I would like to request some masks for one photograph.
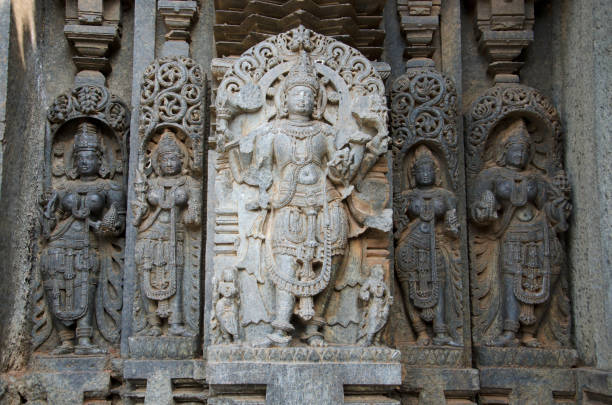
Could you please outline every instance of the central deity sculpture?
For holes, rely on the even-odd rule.
[[[261,119],[272,112],[276,118],[262,123],[239,135],[239,125],[228,125],[229,115],[217,101],[217,120],[218,148],[227,156],[233,180],[254,188],[252,192],[237,185],[238,195],[250,197],[237,205],[238,224],[245,232],[247,247],[240,248],[237,262],[229,262],[226,258],[216,259],[217,278],[221,279],[220,271],[230,266],[237,269],[240,294],[240,322],[242,327],[266,324],[262,332],[245,337],[248,342],[257,346],[288,346],[296,329],[299,337],[311,346],[325,346],[327,336],[321,327],[330,325],[326,318],[335,311],[330,305],[350,305],[354,330],[351,343],[357,343],[358,327],[365,315],[359,306],[359,288],[366,280],[368,267],[359,259],[352,268],[352,281],[346,281],[346,253],[352,248],[361,256],[365,250],[363,245],[350,242],[368,229],[365,218],[380,218],[372,210],[364,214],[367,205],[357,200],[356,192],[368,174],[380,156],[386,152],[388,136],[383,122],[386,111],[382,102],[382,83],[377,77],[355,76],[356,85],[347,86],[346,77],[333,72],[313,54],[313,49],[324,53],[323,44],[317,49],[313,42],[321,38],[302,28],[287,32],[288,40],[281,42],[290,49],[283,71],[275,68],[243,85],[234,104],[244,111],[262,111]],[[220,202],[217,211],[229,216],[236,205],[235,201]],[[380,82],[381,94],[367,94],[374,91],[357,82],[367,78],[374,84]],[[350,285],[352,296],[338,298],[339,285]],[[265,96],[274,97],[274,106],[255,107]],[[226,177],[218,176],[216,185],[224,184]],[[386,194],[374,198],[382,199],[381,208],[389,192],[386,188]],[[375,226],[382,222],[372,219]],[[292,319],[295,314],[301,322]]]

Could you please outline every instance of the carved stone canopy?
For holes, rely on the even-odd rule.
[[[382,12],[385,2],[380,0],[366,2],[310,0],[304,2],[300,0],[278,1],[215,0],[215,23],[214,30],[218,55],[227,56],[240,54],[252,46],[268,37],[302,25],[355,47],[370,59],[377,59],[382,51],[385,32],[379,28],[382,20]]]

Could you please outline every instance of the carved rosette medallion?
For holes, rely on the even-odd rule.
[[[403,300],[398,300],[399,309],[392,319],[396,322],[408,322],[410,328],[397,328],[393,338],[399,346],[405,346],[403,342],[419,346],[461,346],[463,342],[463,305],[462,301],[463,279],[459,220],[457,212],[457,192],[460,180],[457,152],[458,137],[456,104],[457,98],[455,87],[451,79],[437,71],[431,62],[431,66],[411,67],[393,83],[391,90],[391,118],[394,179],[395,271]],[[405,320],[396,320],[395,316],[405,312]]]
[[[256,346],[286,346],[302,340],[314,347],[329,344],[377,344],[389,310],[389,245],[387,233],[392,227],[386,157],[388,137],[384,84],[371,63],[356,50],[333,39],[300,27],[258,43],[232,62],[218,60],[212,63],[219,81],[214,99],[215,125],[210,141],[214,147],[214,213],[209,220],[214,221],[214,233],[210,237],[214,268],[210,282],[212,291],[208,335],[213,344],[245,343]]]
[[[486,92],[475,101],[467,118],[467,159],[469,195],[472,311],[473,336],[476,346],[506,347],[523,346],[534,348],[570,347],[570,316],[564,245],[562,234],[568,229],[568,218],[571,212],[569,184],[562,163],[562,131],[558,114],[548,99],[535,89],[522,85],[497,85]],[[482,358],[499,355],[487,348],[488,355],[479,354]],[[495,359],[487,358],[488,363],[495,363]]]
[[[190,356],[195,348],[195,339],[199,332],[200,304],[201,222],[202,198],[202,141],[204,121],[202,103],[205,91],[204,74],[200,66],[188,57],[161,57],[145,68],[141,90],[138,161],[134,183],[135,199],[130,203],[133,214],[133,224],[137,229],[135,249],[136,286],[133,313],[133,335],[130,339],[131,356],[143,356],[153,350],[155,357],[171,355],[182,351],[181,347],[188,349],[180,356]],[[158,337],[166,339],[165,343],[151,343]],[[173,341],[178,348],[171,348]]]
[[[52,354],[104,354],[110,345],[118,342],[121,328],[122,291],[124,260],[125,192],[124,188],[127,163],[127,143],[129,123],[129,113],[125,104],[105,87],[94,84],[83,84],[56,98],[48,111],[45,144],[45,165],[43,194],[40,200],[41,246],[38,267],[40,271],[34,278],[33,299],[33,346],[42,350],[50,349]]]

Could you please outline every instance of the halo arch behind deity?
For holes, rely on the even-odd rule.
[[[498,85],[489,89],[474,102],[466,118],[467,124],[466,163],[468,179],[473,178],[496,157],[486,152],[496,149],[499,145],[500,139],[499,135],[510,122],[517,119],[522,119],[526,121],[535,151],[532,165],[551,177],[561,168],[563,148],[562,137],[562,129],[558,113],[548,98],[535,89],[524,85],[502,86]]]
[[[277,94],[270,94],[272,87],[278,92],[283,90],[282,82],[276,85],[278,79],[286,75],[298,59],[303,47],[307,48],[307,54],[319,77],[319,81],[327,95],[327,104],[337,104],[337,110],[333,115],[327,111],[322,117],[332,125],[341,122],[345,125],[357,129],[358,125],[354,117],[354,107],[357,94],[360,90],[362,95],[375,95],[385,99],[385,88],[379,74],[370,61],[357,50],[335,39],[318,34],[301,26],[269,38],[248,49],[225,72],[216,92],[215,105],[218,120],[227,120],[228,128],[239,129],[242,136],[278,114]],[[255,98],[246,105],[237,100],[244,96],[241,92],[251,93]],[[233,109],[231,117],[219,114],[221,109]],[[379,111],[380,121],[386,120],[386,112]],[[266,102],[269,98],[275,99],[271,106]],[[253,84],[257,90],[253,92]]]
[[[67,174],[73,167],[73,153],[75,136],[78,126],[84,122],[88,122],[96,126],[100,139],[101,158],[104,166],[108,167],[110,179],[118,172],[127,179],[127,164],[128,156],[127,141],[129,137],[129,111],[124,103],[116,97],[110,94],[106,88],[96,87],[100,91],[108,93],[96,110],[85,110],[75,101],[81,88],[74,89],[69,93],[58,96],[51,105],[47,113],[47,120],[45,128],[45,167],[43,175],[45,187],[51,187],[53,177],[63,177],[60,172]],[[65,141],[68,147],[63,148],[62,168],[56,169],[54,163],[56,148],[55,144],[61,141]]]
[[[349,91],[348,86],[339,74],[330,68],[322,64],[315,61],[311,61],[317,73],[325,79],[329,80],[338,96],[338,111],[335,118],[324,114],[324,118],[329,121],[332,126],[337,122],[348,122],[351,117]],[[291,61],[277,66],[266,73],[259,81],[259,86],[262,91],[262,104],[264,108],[269,108],[266,103],[268,91],[277,80],[288,73],[295,62]],[[280,106],[278,100],[275,99],[273,108],[278,110],[272,112],[264,111],[265,117],[270,117],[278,113]],[[284,82],[279,85],[279,92],[283,90]],[[322,91],[327,91],[323,87]],[[324,97],[322,94],[318,97]]]

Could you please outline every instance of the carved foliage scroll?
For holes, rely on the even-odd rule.
[[[45,155],[44,193],[40,200],[41,252],[38,264],[41,273],[35,275],[33,290],[33,345],[36,349],[47,341],[54,354],[96,354],[105,352],[105,345],[118,342],[121,326],[122,292],[124,256],[125,192],[124,188],[127,159],[127,133],[129,126],[129,114],[126,105],[106,88],[95,84],[84,84],[73,89],[68,93],[58,96],[48,110]],[[48,340],[54,329],[59,339]]]

